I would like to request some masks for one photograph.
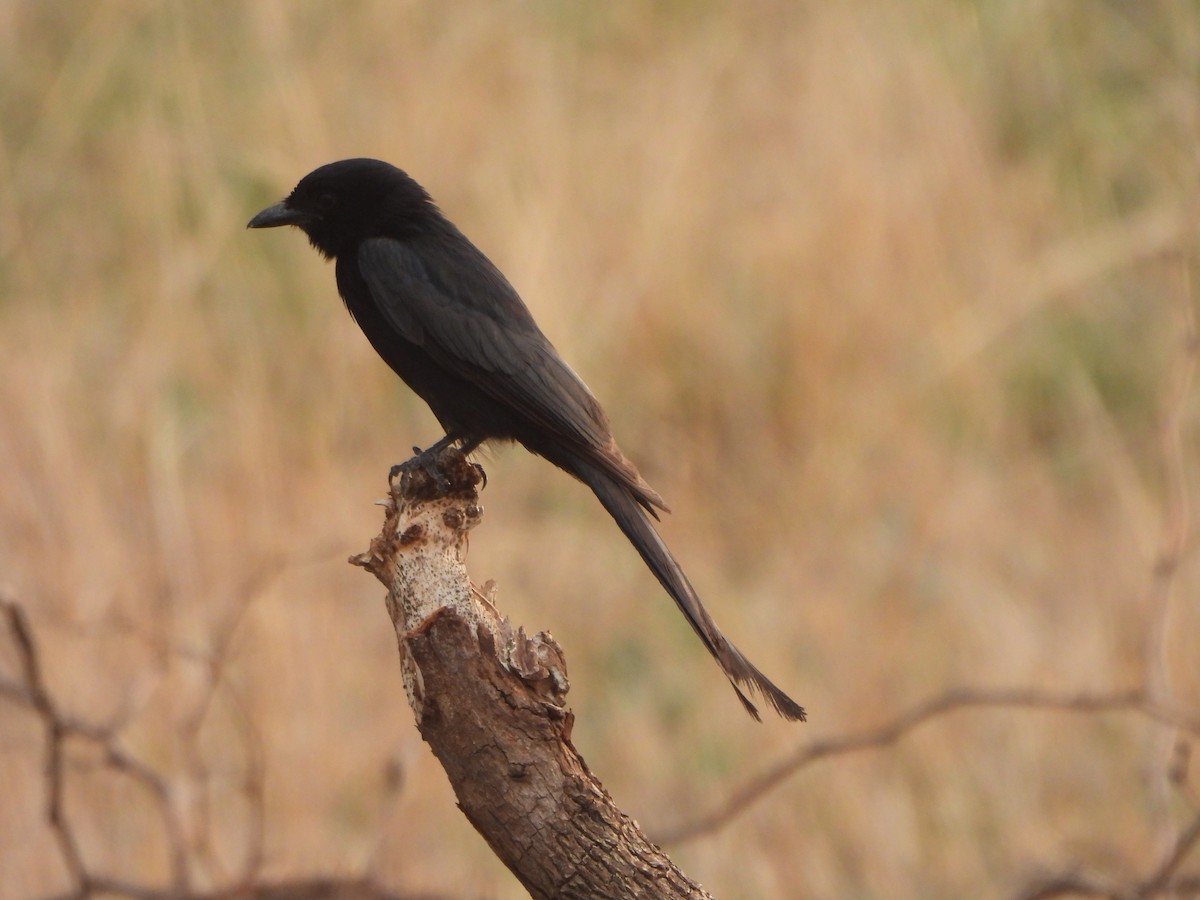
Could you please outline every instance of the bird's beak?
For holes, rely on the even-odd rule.
[[[247,226],[249,228],[265,228],[289,225],[302,225],[307,221],[307,217],[303,212],[288,207],[285,202],[280,202],[261,211],[250,220]]]

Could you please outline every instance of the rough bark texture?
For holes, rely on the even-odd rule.
[[[472,587],[463,564],[468,533],[482,518],[477,491],[482,471],[452,449],[438,459],[443,480],[418,467],[393,480],[384,528],[366,553],[350,560],[374,573],[388,588],[387,606],[398,638],[405,688],[420,731],[449,777],[461,809],[499,857],[535,898],[701,898],[710,896],[680,872],[617,806],[571,743],[573,715],[564,704],[568,686],[563,652],[546,631],[529,638],[497,612],[489,593]]]

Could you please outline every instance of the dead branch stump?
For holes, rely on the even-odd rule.
[[[574,715],[564,706],[568,685],[563,651],[546,631],[529,638],[500,615],[488,596],[471,585],[463,562],[469,531],[482,520],[477,491],[482,472],[455,450],[447,450],[437,462],[444,481],[418,467],[392,480],[384,527],[367,552],[350,560],[372,572],[388,588],[387,605],[398,639],[404,685],[421,734],[445,769],[465,816],[534,898],[702,898],[710,896],[681,872],[614,803],[570,741]]]

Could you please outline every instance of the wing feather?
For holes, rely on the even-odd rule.
[[[419,238],[407,241],[376,237],[363,242],[358,252],[359,268],[383,317],[407,340],[422,347],[439,364],[534,423],[583,447],[606,447],[612,440],[606,415],[581,379],[564,361],[542,333],[514,289],[489,260],[469,242]]]

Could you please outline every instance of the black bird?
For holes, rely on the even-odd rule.
[[[467,454],[486,441],[515,441],[587,484],[621,528],[727,675],[746,710],[758,720],[758,712],[741,688],[756,690],[787,720],[805,720],[805,711],[767,678],[721,633],[650,520],[668,507],[616,445],[607,416],[594,396],[541,332],[521,298],[495,265],[444,216],[426,191],[402,170],[376,159],[349,159],[322,166],[303,178],[286,199],[260,212],[247,225],[251,228],[297,225],[326,259],[334,259],[338,290],[347,308],[379,355],[429,406],[447,434],[427,454],[456,443]]]

